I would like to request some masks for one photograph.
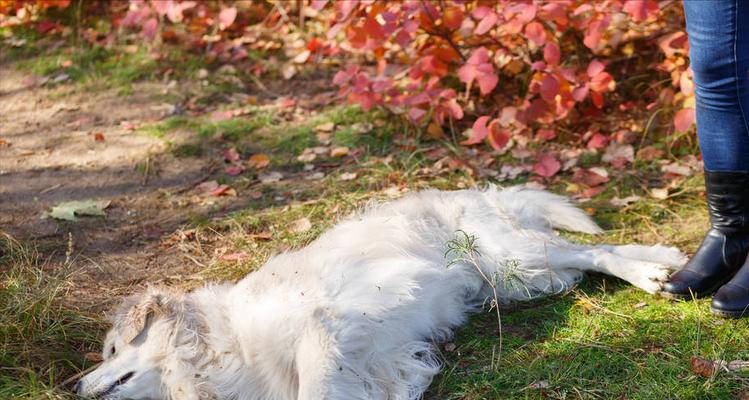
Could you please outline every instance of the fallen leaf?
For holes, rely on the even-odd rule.
[[[269,231],[262,231],[262,232],[251,234],[250,237],[254,239],[261,240],[271,240],[273,236],[273,234]]]
[[[53,218],[62,220],[75,221],[75,216],[104,216],[106,215],[104,211],[109,205],[111,201],[105,200],[98,201],[92,200],[84,200],[82,201],[78,201],[64,202],[54,206],[50,212],[45,212],[42,216],[42,218],[52,217]]]
[[[332,149],[331,149],[330,153],[331,157],[343,157],[349,154],[349,148],[347,147],[337,147]]]
[[[235,262],[244,260],[250,257],[250,256],[247,252],[241,251],[243,252],[239,252],[221,255],[218,260],[225,261],[235,261]]]
[[[275,171],[272,171],[272,172],[261,174],[257,177],[261,182],[262,183],[272,183],[277,182],[283,179],[283,174],[279,172]]]
[[[326,173],[318,171],[308,175],[304,178],[307,180],[320,180],[324,178]]]
[[[228,175],[232,176],[236,176],[241,174],[244,170],[245,169],[241,166],[233,165],[225,168],[224,172]]]
[[[313,226],[308,218],[301,218],[292,222],[291,222],[288,228],[289,231],[295,233],[300,233],[308,230]]]
[[[533,167],[533,171],[540,176],[548,178],[553,176],[558,173],[561,168],[561,164],[556,158],[549,154],[541,154],[538,158],[537,163]]]
[[[200,191],[205,192],[210,192],[216,190],[219,186],[218,182],[214,180],[212,181],[206,181],[199,184],[195,187]]]
[[[650,192],[652,197],[656,199],[662,200],[667,199],[669,195],[668,190],[667,188],[652,188]]]
[[[714,375],[717,370],[715,363],[713,361],[705,359],[696,356],[692,356],[690,360],[691,367],[694,374],[705,377],[710,377]]]
[[[636,152],[636,158],[646,161],[651,161],[655,159],[662,157],[665,153],[663,151],[652,146],[646,146]]]
[[[548,381],[546,380],[541,380],[532,383],[527,387],[534,389],[542,389],[547,388],[550,386]]]
[[[213,190],[208,193],[212,196],[218,197],[223,196],[231,196],[233,197],[237,195],[236,191],[229,186],[230,185],[222,184],[217,187]]]
[[[236,148],[232,147],[233,148],[226,149],[223,154],[224,158],[225,161],[230,162],[238,161],[240,158],[240,156]]]
[[[328,123],[323,123],[316,126],[314,127],[315,131],[320,132],[332,132],[336,125],[332,122],[326,122]]]
[[[686,131],[692,126],[695,121],[695,108],[685,108],[677,112],[674,117],[674,126],[677,131],[682,132]]]
[[[265,168],[270,165],[270,160],[268,156],[262,153],[258,153],[251,156],[248,161],[250,165],[257,169],[261,169]]]
[[[632,195],[624,198],[615,197],[610,200],[610,203],[615,206],[619,207],[623,207],[635,202],[641,200],[641,196],[636,195]]]
[[[348,181],[353,180],[357,178],[357,174],[352,172],[348,172],[340,175],[340,180],[344,181]]]
[[[102,142],[106,141],[105,140],[104,134],[100,132],[98,132],[94,134],[94,137],[95,141]]]
[[[103,361],[103,357],[101,353],[97,352],[89,352],[84,354],[84,358],[89,361],[94,362],[99,362]]]

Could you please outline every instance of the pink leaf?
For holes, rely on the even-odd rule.
[[[558,65],[560,58],[560,49],[556,43],[549,41],[544,48],[544,59],[548,64],[553,65]]]
[[[548,178],[553,176],[559,172],[561,168],[561,163],[553,156],[547,153],[545,153],[538,156],[538,161],[533,167],[533,171],[540,176]]]
[[[474,32],[476,35],[480,35],[484,34],[494,27],[498,19],[497,14],[493,12],[489,12],[486,16],[484,16],[476,27]]]
[[[327,4],[328,0],[313,0],[311,3],[311,8],[317,11],[318,11],[322,10],[325,6]]]
[[[224,172],[228,175],[232,176],[236,176],[241,174],[244,170],[245,169],[241,166],[232,165],[225,168]]]
[[[589,64],[586,72],[588,76],[592,78],[601,73],[605,69],[605,65],[597,59],[593,59]]]
[[[460,143],[466,145],[471,145],[481,143],[488,136],[490,132],[487,127],[487,123],[491,117],[488,116],[480,116],[474,123],[471,132],[471,136],[467,139]]]
[[[408,114],[410,119],[415,122],[418,122],[426,115],[427,111],[420,108],[411,108]]]
[[[652,15],[656,13],[659,9],[658,3],[652,0],[627,0],[623,6],[623,10],[629,14],[635,22],[641,22],[647,20]]]
[[[574,100],[580,102],[584,100],[588,95],[589,91],[589,87],[587,83],[582,86],[574,89],[572,95]]]
[[[233,148],[226,149],[223,154],[224,156],[224,160],[230,162],[238,161],[240,158],[240,156],[236,149],[237,148],[231,147]]]
[[[599,44],[607,25],[603,21],[599,20],[594,20],[588,27],[585,34],[584,41],[585,46],[591,49],[595,49]]]
[[[219,27],[222,31],[226,29],[233,24],[237,15],[237,9],[234,7],[229,7],[221,10],[218,17],[219,23]]]
[[[481,95],[485,95],[491,92],[495,88],[498,83],[498,79],[499,79],[497,75],[493,73],[493,67],[489,64],[483,64],[489,66],[485,69],[492,69],[492,73],[485,73],[478,77],[477,76],[477,81],[479,85]]]
[[[150,18],[143,24],[142,31],[143,35],[149,40],[153,41],[158,33],[158,20],[155,18]]]
[[[222,261],[241,261],[246,259],[250,257],[250,255],[246,252],[242,251],[242,252],[233,253],[221,255],[219,258]]]
[[[596,92],[603,92],[610,91],[614,87],[614,83],[613,78],[608,72],[602,72],[592,78],[590,82],[590,89]]]
[[[694,108],[685,108],[677,112],[674,117],[674,125],[676,130],[680,132],[687,131],[692,125],[695,121],[695,112]]]
[[[608,144],[611,139],[607,136],[599,133],[595,133],[587,143],[587,148],[592,149],[600,149],[605,148]]]
[[[526,36],[538,46],[543,46],[546,41],[546,33],[543,27],[544,26],[537,22],[532,22],[527,24],[525,28],[525,32]]]

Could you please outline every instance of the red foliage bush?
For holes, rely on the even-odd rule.
[[[249,50],[284,50],[288,60],[284,75],[292,75],[298,66],[333,56],[348,61],[335,75],[332,82],[340,87],[340,94],[365,109],[381,107],[403,116],[436,137],[448,127],[468,126],[461,143],[467,146],[485,143],[500,152],[514,142],[559,140],[552,125],[581,123],[617,102],[620,110],[630,110],[639,104],[621,97],[634,96],[639,102],[641,93],[617,94],[617,80],[628,79],[625,68],[611,68],[623,63],[638,63],[640,71],[661,71],[670,75],[670,83],[661,86],[655,81],[649,88],[657,93],[644,107],[672,110],[676,131],[690,130],[694,120],[693,84],[687,62],[688,50],[680,1],[614,0],[597,1],[561,0],[550,1],[416,0],[399,1],[369,0],[330,1],[318,0],[270,4],[242,1],[222,7],[216,2],[162,0],[131,0],[129,4],[110,3],[111,32],[85,31],[83,35],[93,43],[103,44],[122,32],[137,32],[148,41],[179,43],[205,52],[209,57],[228,62],[246,58]],[[47,19],[35,17],[49,7],[70,7],[70,0],[0,0],[0,21],[4,26],[34,24],[40,32]],[[560,169],[556,158],[541,154],[535,171],[542,176],[552,176]],[[606,147],[611,137],[594,133],[575,138],[593,149]],[[291,45],[281,37],[295,30],[304,43]]]

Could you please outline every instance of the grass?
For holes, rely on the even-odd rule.
[[[492,313],[478,314],[456,332],[453,349],[443,351],[445,366],[429,390],[428,399],[735,399],[749,391],[749,374],[720,373],[710,379],[694,375],[689,364],[692,356],[721,360],[749,359],[749,320],[727,321],[708,314],[709,299],[677,303],[644,294],[614,278],[595,275],[566,295],[502,307],[503,341],[499,355],[496,316]],[[284,249],[305,246],[340,217],[373,199],[387,199],[390,188],[419,189],[429,187],[452,189],[486,183],[462,172],[452,171],[424,175],[419,171],[434,164],[420,152],[399,151],[392,139],[403,128],[383,114],[361,112],[357,107],[334,107],[321,110],[304,121],[289,122],[278,109],[252,105],[246,115],[217,122],[209,117],[176,116],[141,128],[142,133],[166,139],[177,131],[194,133],[194,141],[172,146],[171,151],[181,157],[199,157],[211,146],[234,146],[244,153],[267,152],[272,160],[271,168],[299,172],[303,164],[295,159],[305,148],[317,145],[316,126],[331,121],[337,126],[331,137],[332,145],[361,148],[362,152],[351,165],[323,156],[323,163],[340,163],[320,181],[291,180],[251,186],[264,195],[239,211],[213,219],[197,214],[184,229],[194,229],[214,247],[200,252],[213,255],[193,282],[240,278],[260,266],[269,255]],[[82,355],[99,347],[105,326],[100,317],[63,306],[76,263],[72,260],[56,264],[40,258],[33,246],[4,235],[0,241],[0,398],[57,399],[69,397],[62,382],[91,365]],[[642,188],[659,173],[657,164],[638,162],[629,174],[615,176],[606,191],[583,205],[607,231],[602,237],[564,233],[571,239],[591,243],[664,242],[693,252],[707,222],[699,176],[682,181],[668,200],[655,200]],[[107,51],[74,55],[74,65],[91,65],[93,69],[69,70],[70,76],[84,84],[90,75],[113,79],[119,86],[148,76],[153,66],[144,53],[125,60]],[[57,53],[26,60],[23,67],[41,74],[57,74],[65,54]],[[214,249],[248,253],[248,258],[239,263],[222,261]],[[623,208],[611,206],[609,198],[642,195],[642,199]],[[287,228],[301,217],[311,220],[313,229],[294,233]],[[242,191],[251,187],[245,179],[221,177]],[[347,170],[359,173],[357,180],[343,181],[338,177]],[[585,156],[580,165],[597,166],[598,158]],[[552,189],[564,193],[569,176]],[[379,119],[387,123],[368,126]]]
[[[68,262],[51,271],[44,269],[53,267],[41,261],[35,249],[22,244],[0,230],[0,263],[3,267],[0,277],[0,372],[0,398],[9,399],[67,398],[62,385],[69,376],[88,365],[82,354],[103,334],[103,324],[98,318],[66,308],[59,301],[70,287]]]

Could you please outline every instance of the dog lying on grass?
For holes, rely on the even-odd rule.
[[[103,349],[104,363],[77,383],[75,390],[84,397],[111,399],[305,399],[419,399],[441,367],[433,343],[447,340],[453,330],[496,294],[499,302],[521,301],[568,291],[588,270],[616,276],[650,293],[657,293],[671,272],[687,260],[678,249],[661,246],[575,245],[557,236],[552,228],[595,234],[601,230],[591,219],[564,198],[542,191],[516,187],[502,190],[425,191],[370,208],[338,224],[304,248],[272,257],[263,267],[235,284],[212,284],[185,294],[154,288],[126,300],[116,312]]]

